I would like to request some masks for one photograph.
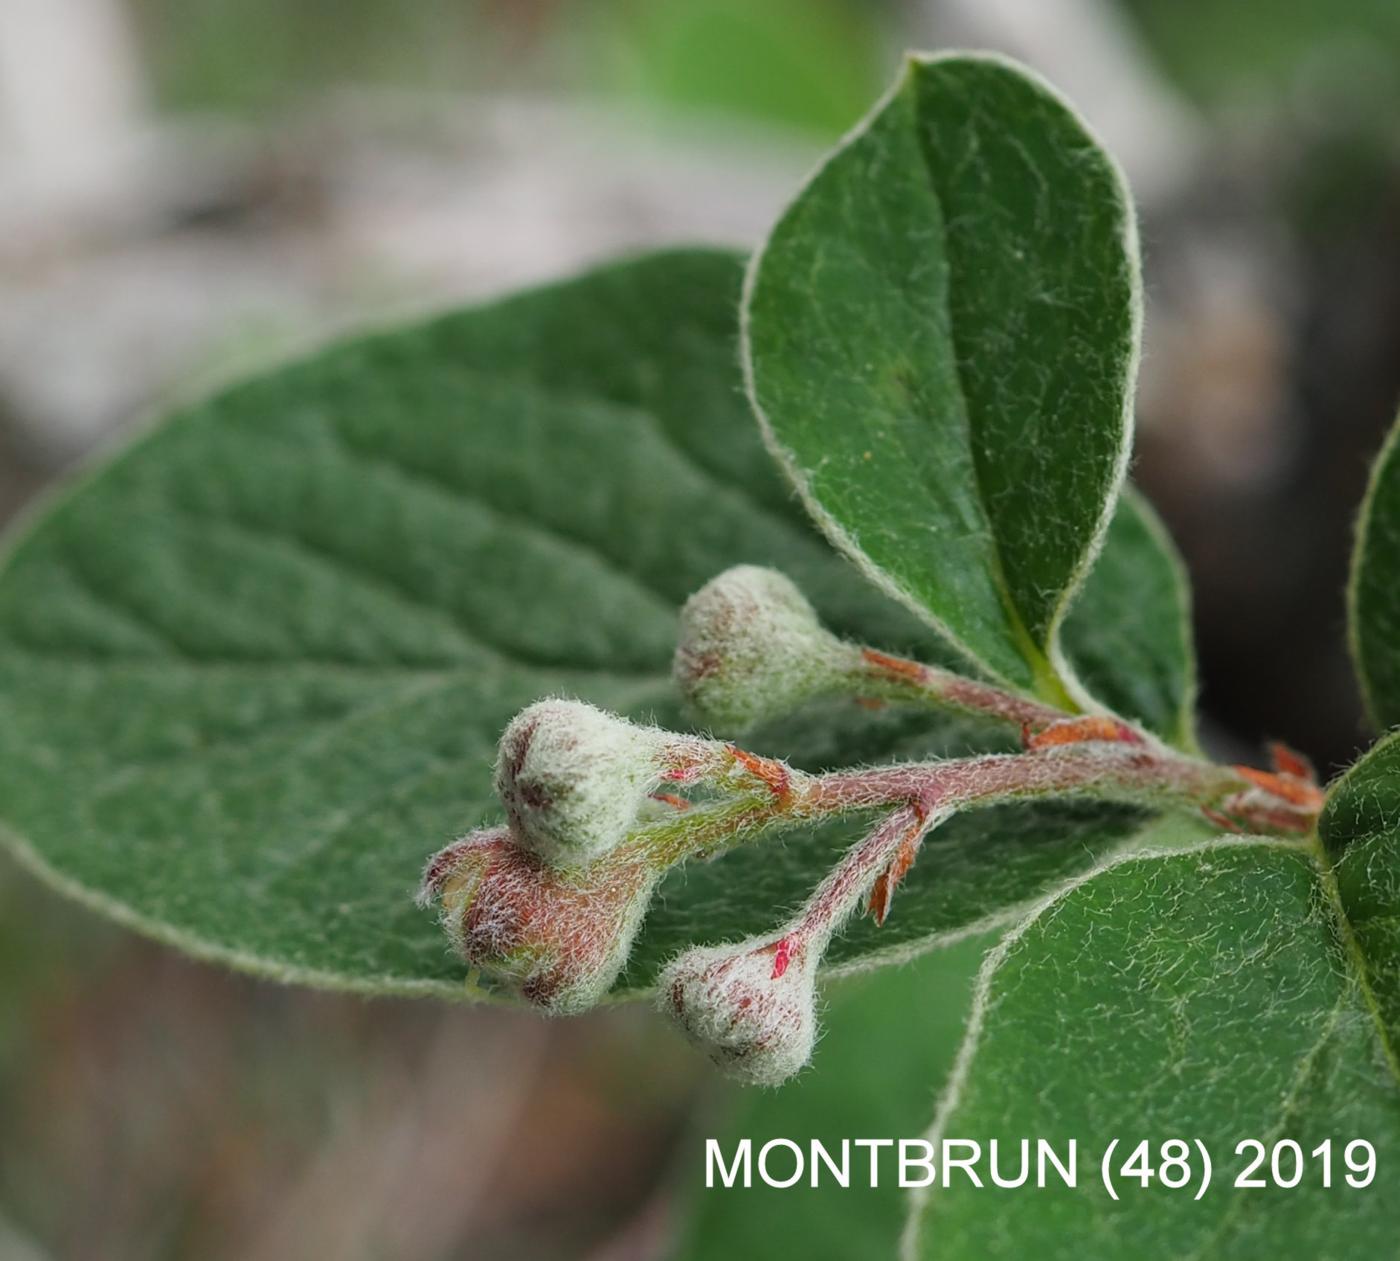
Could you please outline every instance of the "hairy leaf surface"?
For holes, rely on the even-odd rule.
[[[1400,952],[1400,734],[1390,735],[1367,753],[1330,789],[1327,804],[1319,823],[1319,833],[1330,860],[1339,902],[1344,910],[1354,958],[1362,969],[1393,1062],[1400,1074]]]
[[[793,576],[838,630],[890,648],[936,656],[940,647],[915,618],[874,590],[811,529],[764,453],[738,384],[735,345],[741,260],[721,252],[662,254],[418,327],[336,347],[179,414],[52,503],[14,547],[0,578],[0,821],[17,851],[50,879],[125,921],[198,953],[285,977],[364,989],[461,993],[463,969],[411,896],[423,859],[450,837],[501,817],[488,783],[498,733],[517,709],[546,694],[573,694],[639,718],[681,723],[668,672],[679,603],[722,568],[742,561],[775,565]],[[1129,840],[1141,821],[1130,811],[1059,805],[985,812],[942,829],[912,873],[884,930],[860,923],[831,956],[845,965],[999,916]],[[622,986],[646,986],[665,956],[689,942],[757,932],[806,895],[858,826],[852,823],[681,870],[664,885]],[[995,746],[1006,734],[894,708],[874,714],[846,702],[762,731],[757,745],[811,767]],[[1112,663],[1111,635],[1097,619],[1089,657]]]
[[[1001,1142],[1003,1176],[1019,1171],[1019,1140],[1045,1138],[1064,1154],[1071,1139],[1079,1145],[1078,1188],[1067,1189],[1052,1175],[1046,1188],[973,1188],[962,1175],[917,1196],[908,1253],[919,1258],[1142,1256],[1262,1258],[1341,1258],[1393,1250],[1400,1214],[1382,1179],[1400,1156],[1400,1091],[1382,1029],[1323,874],[1303,847],[1283,843],[1229,840],[1190,851],[1125,859],[1054,900],[987,958],[967,1038],[930,1136]],[[1142,1138],[1150,1140],[1154,1168],[1164,1139],[1192,1141],[1190,1190],[1117,1177],[1119,1203],[1112,1202],[1100,1179],[1100,1159],[1114,1138],[1119,1168]],[[1235,1188],[1245,1163],[1235,1146],[1245,1139],[1300,1144],[1306,1166],[1296,1187]],[[1342,1152],[1356,1138],[1374,1143],[1381,1173],[1369,1189],[1347,1187]],[[1323,1187],[1321,1162],[1309,1155],[1328,1138],[1334,1140],[1332,1187]],[[1195,1201],[1202,1166],[1195,1139],[1208,1146],[1213,1164],[1212,1186]]]
[[[783,216],[750,268],[744,349],[754,400],[774,452],[831,541],[996,678],[1056,700],[1066,684],[1057,654],[1057,632],[1111,521],[1130,443],[1140,312],[1138,260],[1133,216],[1120,174],[1069,106],[1030,73],[994,56],[911,57],[888,97],[820,169]]]

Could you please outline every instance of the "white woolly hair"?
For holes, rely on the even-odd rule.
[[[804,956],[795,954],[782,977],[773,978],[774,953],[766,947],[773,942],[758,941],[751,943],[692,948],[673,960],[658,980],[659,1005],[675,1019],[685,1036],[730,1076],[749,1084],[775,1086],[789,1079],[809,1062],[816,1038],[816,1002],[814,969],[806,965]]]
[[[423,887],[424,899],[439,901],[442,926],[458,954],[498,985],[552,1014],[573,1014],[595,1006],[610,989],[626,959],[661,873],[645,861],[607,858],[582,874],[561,872],[519,846],[506,828],[491,828],[453,842],[429,863]]]
[[[696,717],[716,730],[737,733],[768,717],[788,712],[802,702],[837,687],[858,661],[858,651],[829,632],[799,588],[781,572],[757,566],[741,565],[722,572],[689,598],[682,610],[673,673],[678,687]]]
[[[507,727],[500,740],[494,784],[520,843],[549,861],[565,865],[583,864],[613,849],[635,824],[640,808],[659,781],[659,754],[667,738],[666,733],[638,725],[578,700],[547,699],[527,707]]]

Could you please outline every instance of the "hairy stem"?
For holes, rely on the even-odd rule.
[[[864,839],[852,847],[815,890],[784,936],[789,951],[804,950],[819,958],[838,929],[872,889],[906,854],[910,863],[915,849],[927,833],[955,812],[951,806],[930,811],[918,803],[906,803],[889,812]]]
[[[1311,828],[1320,799],[1305,796],[1292,782],[1242,768],[1218,766],[1176,753],[1125,742],[1093,743],[1011,755],[998,755],[813,775],[790,771],[780,780],[784,790],[703,811],[691,831],[676,827],[637,841],[673,861],[697,851],[714,852],[768,829],[856,811],[886,811],[870,833],[852,847],[815,890],[797,916],[773,940],[775,976],[781,976],[790,958],[804,957],[813,964],[848,917],[866,898],[877,922],[885,919],[896,887],[928,832],[960,810],[1023,799],[1083,796],[1161,808],[1176,806],[1201,809],[1212,817],[1227,816],[1252,831],[1303,835]]]
[[[1023,728],[1040,728],[1069,717],[1069,712],[942,669],[863,647],[860,651],[860,666],[855,676],[856,686],[879,698],[915,702],[941,709],[948,709],[1011,723]]]
[[[753,780],[764,788],[716,805],[696,807],[639,830],[626,847],[645,851],[656,865],[668,865],[691,855],[716,853],[766,832],[854,812],[916,806],[930,818],[969,808],[1025,799],[1083,796],[1151,807],[1197,809],[1242,830],[1266,834],[1304,835],[1311,828],[1320,802],[1296,793],[1282,795],[1269,776],[1239,768],[1220,766],[1170,751],[1134,743],[1087,742],[1016,754],[992,755],[811,775],[751,754],[742,755],[757,769]]]

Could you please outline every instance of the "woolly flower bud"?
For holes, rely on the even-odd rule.
[[[669,965],[658,982],[661,1006],[677,1020],[684,1034],[730,1075],[750,1084],[778,1085],[800,1070],[810,1060],[816,1033],[814,970],[807,965],[807,951],[787,937],[754,945],[699,947],[687,951]]]
[[[500,741],[494,784],[521,844],[553,863],[583,864],[609,851],[623,839],[636,822],[639,810],[661,775],[660,757],[669,735],[656,729],[641,727],[582,702],[556,699],[537,702],[520,713],[507,727]]]
[[[552,1013],[576,1013],[594,1006],[612,985],[624,963],[660,874],[637,855],[610,855],[581,870],[563,872],[518,845],[507,827],[477,832],[447,847],[430,861],[424,874],[420,903],[439,903],[443,929],[464,959],[507,989]]]
[[[682,694],[698,718],[720,731],[738,732],[768,717],[788,712],[802,702],[838,686],[852,669],[855,650],[824,629],[810,603],[785,575],[770,569],[744,564],[721,573],[689,598],[681,613],[679,640],[673,663],[673,675]]]

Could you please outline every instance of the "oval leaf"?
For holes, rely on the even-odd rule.
[[[545,694],[571,693],[640,718],[680,722],[668,674],[679,604],[720,569],[746,561],[790,572],[839,631],[897,650],[936,655],[939,646],[915,618],[877,593],[823,543],[785,491],[738,389],[735,346],[741,260],[720,252],[662,254],[411,329],[344,345],[240,387],[175,417],[54,502],[12,550],[0,578],[0,823],[19,853],[57,883],[129,923],[195,952],[283,977],[374,990],[462,993],[463,967],[410,896],[424,858],[450,837],[501,815],[489,787],[495,741],[513,712]],[[1131,812],[1071,805],[987,811],[938,832],[883,931],[860,923],[832,954],[845,967],[998,917],[1130,840],[1140,821]],[[667,954],[696,939],[729,939],[762,929],[808,893],[853,834],[845,827],[685,868],[664,884],[623,985],[645,987]],[[760,747],[812,767],[994,747],[1006,734],[914,712],[834,705],[760,732]],[[1113,659],[1099,639],[1090,656]]]
[[[984,1187],[975,1189],[960,1172],[917,1196],[906,1256],[928,1259],[1142,1257],[1343,1257],[1393,1250],[1398,1213],[1381,1180],[1400,1156],[1400,1090],[1316,865],[1295,845],[1234,840],[1175,855],[1127,859],[1057,898],[989,956],[978,984],[968,1034],[930,1135],[980,1142]],[[1141,1140],[1150,1141],[1150,1168],[1157,1169],[1165,1140],[1188,1140],[1191,1177],[1185,1189],[1118,1175],[1116,1204],[1100,1180],[1100,1159],[1116,1138],[1114,1168],[1122,1169]],[[1295,1187],[1234,1187],[1247,1162],[1235,1146],[1247,1140],[1297,1143],[1303,1154],[1303,1177]],[[1070,1141],[1078,1143],[1077,1188],[1066,1188],[1050,1168],[1045,1188],[1035,1186],[1035,1140],[1047,1140],[1064,1161]],[[1374,1144],[1380,1175],[1367,1190],[1348,1187],[1343,1153],[1355,1138]],[[998,1141],[1002,1177],[1015,1177],[1023,1138],[1031,1143],[1030,1184],[998,1189],[987,1178],[989,1143]],[[1214,1167],[1210,1187],[1196,1200],[1203,1165],[1194,1140],[1206,1144]],[[1330,1187],[1314,1149],[1333,1140]],[[1292,1159],[1285,1150],[1280,1168],[1290,1177]]]
[[[1035,76],[997,57],[961,55],[910,59],[890,94],[816,174],[780,220],[750,270],[745,308],[745,357],[753,399],[774,452],[827,536],[886,589],[938,628],[951,643],[1000,681],[1059,700],[1073,683],[1057,654],[1056,634],[1107,530],[1129,452],[1141,306],[1134,220],[1121,175],[1071,108]]]

